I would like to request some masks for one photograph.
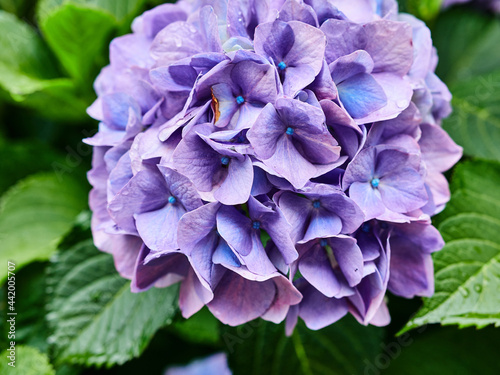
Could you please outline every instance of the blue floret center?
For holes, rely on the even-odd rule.
[[[320,241],[320,245],[321,247],[325,247],[329,244],[328,243],[326,239],[321,239]]]
[[[257,229],[256,230],[260,229],[261,223],[258,221],[253,221],[252,225],[253,229]]]
[[[318,209],[322,206],[321,205],[320,201],[316,200],[317,201],[313,201],[313,207],[317,209]]]
[[[289,126],[286,130],[286,134],[291,135],[295,134],[294,133],[294,129],[290,127]]]
[[[177,202],[175,201],[177,201],[175,197],[171,196],[168,198],[168,203],[173,204]]]
[[[373,178],[371,181],[371,186],[374,188],[378,188],[378,187],[380,183],[380,179],[376,178]]]
[[[245,100],[242,96],[237,96],[236,98],[236,102],[241,105],[242,104],[246,101]]]
[[[371,228],[370,224],[368,223],[364,223],[361,228],[363,232],[367,233],[370,232]]]
[[[277,66],[280,70],[285,70],[287,66],[285,62],[281,61]]]
[[[227,156],[223,156],[221,159],[221,164],[226,166],[227,165],[229,164],[229,158]]]

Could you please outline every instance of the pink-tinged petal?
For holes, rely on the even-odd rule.
[[[368,39],[364,49],[369,53],[374,62],[374,72],[388,72],[397,74],[401,77],[408,73],[413,62],[412,29],[410,25],[404,22],[397,22],[386,20],[380,20],[364,25]]]
[[[396,295],[408,298],[413,298],[416,296],[424,296],[429,297],[433,295],[434,291],[434,287],[433,264],[431,255],[419,252],[419,250],[396,242],[391,242],[391,250],[394,246],[398,249],[392,252],[391,259],[391,274],[388,287],[390,291]]]
[[[324,59],[323,64],[321,71],[318,74],[313,82],[309,85],[309,89],[313,91],[316,96],[318,100],[328,100],[328,101],[337,99],[338,93],[335,84],[332,79],[328,65]]]
[[[375,326],[380,327],[388,326],[391,321],[391,317],[389,311],[389,310],[385,301],[384,302],[383,300],[378,309],[371,319],[368,323]]]
[[[272,279],[271,279],[275,284],[277,291],[276,297],[271,307],[261,317],[265,320],[278,324],[284,320],[291,306],[296,305],[302,300],[302,295],[286,277],[281,275]]]
[[[370,220],[377,217],[385,212],[385,207],[380,193],[377,189],[373,189],[369,183],[355,182],[350,185],[349,191],[349,195],[352,200],[359,206],[365,215],[365,220]]]
[[[234,326],[240,325],[259,317],[269,310],[277,294],[276,287],[272,280],[260,282],[248,280],[231,271],[227,271],[222,278],[214,291],[214,299],[207,305],[209,309],[222,323]]]
[[[367,116],[356,120],[357,124],[364,124],[396,118],[401,112],[407,108],[410,104],[413,93],[413,91],[409,83],[404,79],[390,73],[375,73],[371,75],[383,89],[387,98],[387,104],[383,107]]]
[[[307,289],[301,290],[304,297],[299,306],[299,315],[304,321],[308,328],[314,330],[318,330],[336,322],[346,315],[348,311],[347,302],[343,299],[329,298],[316,290],[311,286],[307,286]]]
[[[139,237],[126,235],[109,235],[112,239],[111,244],[111,248],[106,252],[110,252],[113,256],[115,267],[118,273],[123,277],[127,279],[132,279],[135,271],[136,263],[143,245],[143,241]]]
[[[156,258],[146,262],[146,258],[150,251],[147,247],[143,246],[137,260],[135,272],[131,285],[132,292],[139,292],[144,291],[150,288],[160,279],[170,275],[170,280],[172,283],[177,282],[186,276],[190,267],[189,263],[185,255],[175,252],[167,252]]]
[[[193,315],[213,299],[213,293],[202,285],[192,268],[190,268],[186,277],[181,284],[179,295],[179,307],[182,313],[182,316],[187,319]]]
[[[292,305],[294,306],[290,306],[288,313],[286,317],[285,326],[285,332],[287,337],[290,337],[293,333],[294,329],[298,322],[299,310],[299,306],[301,305]]]
[[[426,164],[426,167],[430,170],[434,170],[438,172],[444,172],[449,169],[459,161],[462,156],[463,148],[457,145],[445,131],[438,126],[424,123],[420,125],[422,133],[419,144],[422,154],[422,158]]]
[[[450,199],[451,195],[448,182],[445,176],[441,173],[433,171],[428,171],[425,179],[425,183],[431,191],[432,195],[433,202],[436,206],[440,206],[446,204]]]
[[[203,39],[200,32],[192,25],[187,22],[181,21],[170,24],[157,34],[151,46],[151,53],[154,58],[167,64],[204,52],[203,47],[199,42]]]
[[[366,118],[387,105],[388,101],[384,90],[371,75],[365,73],[361,73],[347,79],[344,81],[337,84],[340,100],[350,115],[355,119],[361,119]]]

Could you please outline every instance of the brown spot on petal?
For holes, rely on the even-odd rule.
[[[215,96],[213,92],[213,89],[211,89],[212,102],[211,106],[214,113],[215,119],[214,123],[215,123],[219,120],[220,116],[219,105],[218,99]]]

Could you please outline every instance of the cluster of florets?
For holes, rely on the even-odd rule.
[[[286,319],[289,332],[300,316],[312,330],[327,326],[350,312],[363,324],[388,324],[389,317],[384,299],[387,290],[402,297],[427,296],[433,294],[433,266],[430,254],[444,245],[430,219],[449,199],[448,183],[442,173],[453,166],[461,155],[461,150],[440,127],[440,120],[450,112],[450,93],[433,72],[438,61],[427,26],[410,15],[398,14],[396,1],[286,0],[201,0],[162,5],[135,19],[132,34],[117,38],[110,44],[110,65],[104,69],[94,84],[99,97],[88,112],[100,122],[98,134],[86,141],[94,147],[90,202],[93,213],[92,228],[96,247],[114,255],[117,270],[131,281],[133,292],[180,283],[179,307],[186,318],[205,306],[222,322],[235,326],[259,317],[276,323]]]

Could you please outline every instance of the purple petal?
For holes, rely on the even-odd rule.
[[[277,293],[276,288],[272,280],[268,280],[263,282],[250,281],[230,271],[226,271],[225,275],[222,278],[214,291],[214,298],[208,305],[209,310],[223,323],[228,325],[235,326],[245,323],[261,316],[271,307]]]

